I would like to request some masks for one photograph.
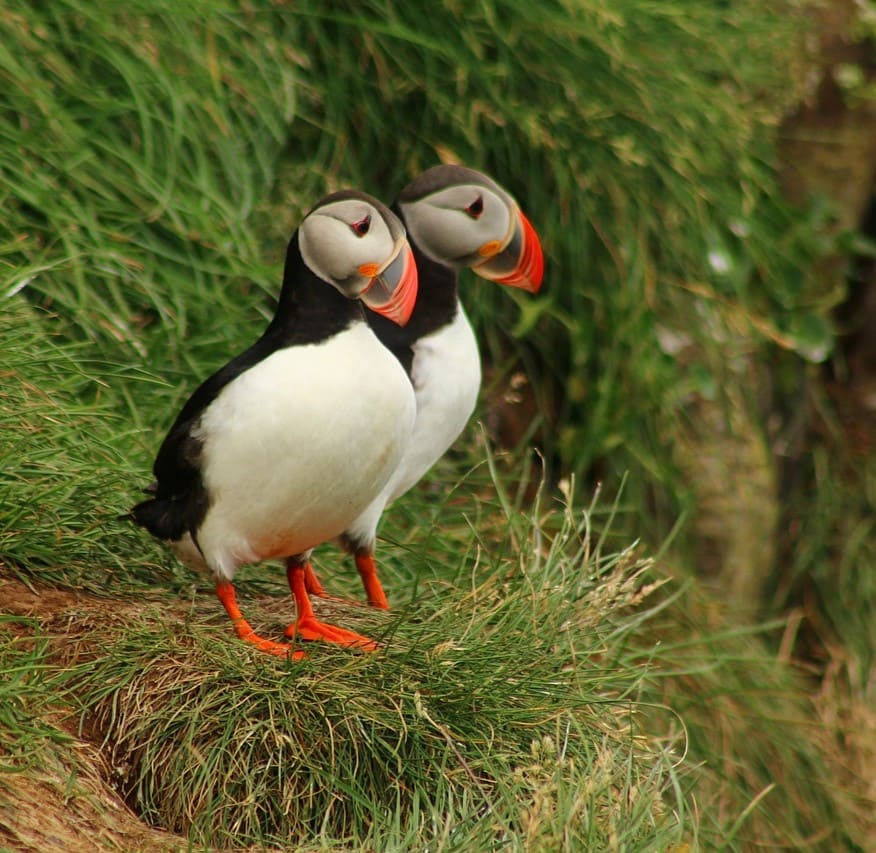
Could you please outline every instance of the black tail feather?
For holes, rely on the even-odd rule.
[[[130,520],[149,531],[156,538],[167,541],[176,541],[182,538],[189,529],[187,522],[188,508],[188,501],[171,499],[153,498],[137,504],[131,509],[129,513],[121,518]]]

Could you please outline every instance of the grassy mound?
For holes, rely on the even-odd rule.
[[[125,800],[148,821],[208,846],[342,844],[398,848],[560,842],[578,847],[664,847],[691,834],[681,767],[669,744],[649,736],[637,722],[636,704],[646,670],[622,650],[642,616],[635,613],[650,591],[641,578],[646,565],[629,554],[602,556],[579,539],[579,526],[571,516],[549,544],[543,531],[518,515],[508,519],[519,539],[494,542],[490,555],[468,554],[451,580],[435,572],[426,592],[395,616],[319,602],[317,607],[380,638],[383,649],[372,656],[316,647],[304,661],[287,664],[253,653],[234,639],[216,604],[185,607],[157,595],[111,600],[75,597],[38,623],[39,663],[52,687],[34,685],[44,704],[101,745]],[[256,621],[277,632],[289,618],[289,596],[257,599]]]
[[[24,699],[28,721],[52,720],[102,750],[93,772],[147,822],[208,847],[274,846],[456,849],[497,844],[574,849],[663,849],[679,843],[746,850],[754,844],[852,848],[872,829],[872,811],[843,780],[846,759],[817,721],[794,671],[771,656],[754,629],[733,628],[691,590],[668,594],[653,566],[628,552],[612,553],[593,531],[605,522],[591,509],[525,513],[480,484],[463,509],[468,518],[482,518],[480,541],[472,543],[468,526],[457,522],[459,506],[433,505],[416,538],[437,524],[446,550],[385,548],[390,594],[403,569],[422,578],[419,593],[393,614],[318,600],[322,615],[380,639],[382,650],[369,656],[313,644],[306,660],[289,664],[258,654],[236,640],[219,605],[204,591],[189,601],[157,591],[114,597],[30,595],[7,622],[19,639],[6,645],[0,668],[29,686]],[[265,566],[242,577],[241,600],[259,631],[278,636],[291,616],[292,602]],[[11,765],[28,778],[44,771],[42,758],[29,764],[14,750]],[[27,661],[20,652],[27,636],[37,638]]]

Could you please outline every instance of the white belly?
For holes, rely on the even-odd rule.
[[[385,507],[414,486],[443,455],[464,429],[475,407],[481,383],[480,359],[476,339],[467,317],[460,304],[458,313],[451,324],[421,339],[415,344],[411,378],[416,395],[416,419],[413,432],[395,469],[382,492],[347,530],[355,540],[362,543],[373,543],[379,519]]]
[[[208,409],[199,429],[204,442],[202,464],[204,483],[212,502],[197,537],[208,566],[219,576],[230,579],[239,564],[301,553],[340,534],[380,493],[399,464],[412,431],[416,404],[405,372],[364,323],[358,323],[322,345],[296,346],[276,352],[229,384]]]

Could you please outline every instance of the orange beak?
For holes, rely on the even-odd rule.
[[[534,228],[522,212],[518,210],[518,218],[511,238],[505,247],[474,267],[475,272],[485,278],[507,285],[522,288],[532,293],[537,293],[541,285],[544,272],[544,257],[540,240]]]
[[[416,301],[418,286],[417,269],[413,253],[409,245],[404,241],[400,250],[392,260],[379,273],[375,268],[372,280],[360,294],[360,298],[369,309],[386,317],[400,326],[404,326],[409,320]]]

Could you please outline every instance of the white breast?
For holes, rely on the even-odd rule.
[[[347,530],[358,543],[373,543],[379,519],[385,507],[414,486],[448,449],[465,427],[475,407],[481,383],[480,359],[476,340],[469,321],[460,304],[459,309],[452,323],[421,339],[415,344],[411,379],[414,385],[416,400],[416,420],[413,432],[399,463],[381,494]]]
[[[395,358],[382,346],[365,323],[358,323],[323,344],[291,347],[277,351],[230,383],[209,407],[201,423],[203,477],[211,505],[198,533],[198,542],[212,571],[229,580],[240,563],[296,555],[340,534],[384,488],[407,446],[414,422],[415,402],[409,380]]]

